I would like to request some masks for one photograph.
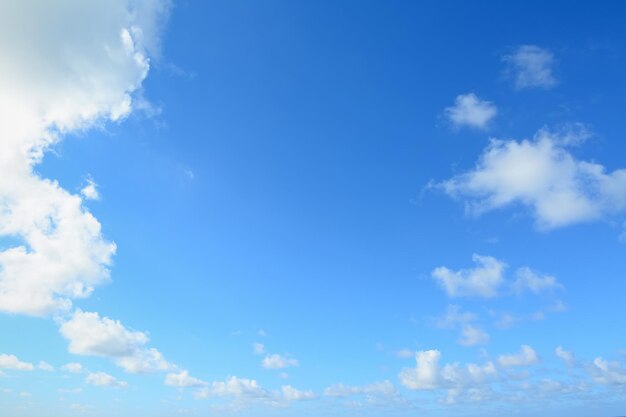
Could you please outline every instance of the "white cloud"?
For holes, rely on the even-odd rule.
[[[445,267],[439,267],[432,271],[431,276],[435,278],[450,297],[472,297],[472,296],[489,298],[494,297],[498,294],[498,290],[504,281],[503,274],[506,264],[490,256],[482,256],[474,254],[471,259],[478,265],[474,268],[466,269],[462,269],[458,271],[453,271]]]
[[[264,344],[260,343],[253,343],[253,353],[256,355],[261,355],[265,353],[265,348]]]
[[[567,365],[572,366],[576,364],[576,359],[573,353],[565,350],[560,346],[558,346],[555,350],[555,355],[559,358],[563,360]]]
[[[285,357],[278,354],[273,354],[265,357],[262,361],[262,366],[267,369],[283,369],[289,367],[295,367],[299,365],[298,359]]]
[[[66,372],[73,373],[81,373],[85,371],[84,367],[79,363],[69,363],[62,366],[61,369],[62,370]]]
[[[233,376],[224,381],[215,381],[211,383],[209,387],[203,388],[197,391],[195,397],[200,398],[225,397],[234,397],[238,399],[245,399],[249,400],[254,399],[267,398],[271,395],[269,392],[260,386],[256,380],[255,380]]]
[[[87,384],[98,386],[118,388],[125,388],[129,385],[126,381],[121,381],[110,375],[106,373],[102,372],[88,374],[85,380]]]
[[[457,389],[471,387],[489,382],[498,378],[498,372],[495,366],[492,362],[488,362],[483,365],[479,365],[471,363],[464,366],[457,363],[447,364],[442,367],[438,366],[441,354],[438,350],[416,352],[416,368],[404,368],[399,375],[400,380],[403,385],[408,388],[414,390]]]
[[[439,369],[438,364],[441,354],[438,350],[430,350],[426,351],[420,351],[416,352],[415,357],[417,364],[415,368],[405,368],[399,375],[401,383],[408,388],[415,390],[424,390],[435,389],[439,387],[440,381]]]
[[[555,63],[554,55],[548,50],[532,45],[522,45],[516,49],[513,54],[504,56],[503,60],[508,66],[507,70],[512,78],[517,89],[534,88],[541,88],[548,89],[554,86],[557,82],[553,74],[553,67]]]
[[[462,345],[467,346],[483,345],[489,343],[491,337],[483,330],[480,327],[472,325],[465,325],[462,329],[461,333],[461,337],[458,342]]]
[[[492,362],[488,362],[481,366],[473,363],[465,366],[462,366],[457,363],[447,364],[441,369],[441,376],[445,386],[458,388],[459,387],[470,387],[485,383],[498,378],[498,372],[495,366]]]
[[[487,127],[489,123],[497,114],[497,109],[495,105],[488,101],[482,100],[472,93],[461,95],[456,97],[454,105],[445,109],[445,113],[453,126],[457,128],[466,126],[474,128],[483,129]]]
[[[111,358],[120,366],[128,372],[135,373],[170,370],[174,367],[165,360],[160,352],[153,348],[144,347],[149,341],[148,336],[142,332],[128,330],[118,321],[112,320],[106,317],[100,317],[98,313],[92,312],[84,312],[77,310],[70,319],[62,323],[60,331],[63,336],[70,341],[69,349],[72,354],[107,357]]]
[[[97,184],[90,178],[88,179],[87,180],[87,184],[82,188],[80,192],[83,197],[87,200],[99,200],[100,196],[97,188]]]
[[[195,378],[189,375],[188,371],[184,370],[179,373],[171,373],[166,375],[165,384],[171,386],[183,388],[190,387],[202,387],[208,385],[205,381]]]
[[[196,399],[219,398],[231,399],[231,405],[236,409],[248,404],[259,403],[275,407],[283,407],[287,405],[291,402],[312,400],[316,398],[315,392],[308,390],[299,390],[289,385],[281,386],[279,391],[270,391],[262,387],[256,380],[231,376],[225,381],[215,381],[197,390],[194,395]]]
[[[48,363],[44,361],[40,361],[38,365],[38,369],[48,372],[50,372],[54,371],[54,367]]]
[[[83,129],[108,120],[119,120],[132,110],[132,93],[138,89],[149,69],[148,53],[156,51],[159,28],[168,9],[166,1],[156,0],[92,1],[87,4],[78,0],[6,2],[0,15],[0,135],[0,236],[12,236],[21,242],[0,252],[0,310],[5,312],[41,316],[71,309],[72,299],[88,297],[95,287],[109,279],[109,268],[116,246],[102,237],[100,224],[82,204],[82,199],[61,188],[57,182],[41,178],[34,170],[46,151],[66,133]]]
[[[512,286],[513,289],[516,293],[520,294],[526,291],[530,291],[536,294],[546,291],[559,289],[562,290],[564,289],[563,285],[559,283],[555,277],[547,275],[541,276],[537,273],[526,267],[516,270],[516,279]]]
[[[304,391],[296,389],[289,385],[285,385],[281,387],[282,398],[288,401],[301,401],[312,400],[316,398],[316,396],[314,392],[310,390],[306,390]]]
[[[527,345],[523,345],[519,353],[500,355],[498,358],[498,362],[500,366],[505,367],[517,367],[528,366],[536,364],[540,362],[540,358],[536,352],[533,348]]]
[[[0,369],[4,369],[24,371],[31,371],[34,369],[34,365],[30,363],[21,361],[14,355],[0,354]]]
[[[146,373],[158,371],[167,371],[176,368],[176,365],[170,363],[166,360],[161,352],[154,348],[139,348],[134,351],[132,355],[120,357],[115,360],[116,364],[128,372],[133,373]]]
[[[444,191],[453,197],[466,198],[466,207],[471,213],[480,214],[492,210],[518,204],[529,207],[540,228],[549,229],[597,219],[626,209],[626,168],[607,173],[603,166],[596,163],[577,160],[566,148],[562,134],[541,129],[532,140],[514,141],[492,140],[481,156],[475,169],[457,176],[440,184]]]
[[[608,385],[626,385],[626,370],[621,366],[619,362],[602,360],[604,359],[599,357],[595,358],[590,368],[591,375],[597,383]]]

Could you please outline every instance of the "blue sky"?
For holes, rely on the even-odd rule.
[[[626,338],[623,307],[626,231],[626,171],[623,140],[626,105],[625,6],[618,2],[546,2],[206,1],[125,0],[116,2],[3,2],[0,24],[0,324],[0,411],[3,416],[349,416],[617,416],[626,413]]]

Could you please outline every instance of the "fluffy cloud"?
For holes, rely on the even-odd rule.
[[[304,391],[296,389],[289,385],[286,385],[281,387],[282,398],[287,401],[303,401],[312,400],[316,398],[316,396],[314,392],[310,390],[306,390]]]
[[[129,385],[125,381],[121,381],[110,375],[106,373],[102,372],[88,374],[85,380],[86,383],[92,385],[106,387],[121,388],[125,388]]]
[[[445,114],[454,127],[458,128],[463,126],[481,129],[486,128],[491,120],[497,115],[497,109],[495,105],[488,101],[482,100],[472,93],[456,96],[454,105],[445,109]]]
[[[84,312],[77,310],[70,319],[62,323],[60,332],[70,342],[69,349],[72,354],[107,357],[114,359],[116,363],[128,372],[135,373],[169,370],[174,367],[165,360],[160,352],[153,348],[145,348],[150,339],[145,333],[129,330],[119,322],[92,312]]]
[[[478,214],[512,205],[520,204],[529,208],[540,228],[549,229],[597,219],[626,209],[626,168],[607,173],[601,164],[578,160],[567,150],[573,136],[580,136],[575,133],[553,132],[543,128],[532,140],[493,140],[483,153],[474,169],[438,185],[450,196],[466,199],[466,207],[471,213]]]
[[[457,389],[476,386],[477,385],[486,383],[498,377],[498,372],[495,366],[492,362],[488,362],[483,365],[471,364],[463,366],[457,363],[447,364],[442,367],[438,366],[441,354],[438,350],[429,350],[427,351],[421,351],[416,353],[416,368],[404,368],[399,375],[401,383],[406,387],[413,390],[432,390],[444,388],[451,389]]]
[[[191,387],[203,387],[208,385],[205,381],[192,377],[189,375],[188,371],[184,370],[179,373],[171,373],[166,375],[165,384],[171,386],[182,388]]]
[[[534,88],[543,88],[547,89],[553,87],[557,82],[553,74],[553,67],[555,63],[554,55],[548,50],[532,45],[524,45],[517,48],[512,54],[504,56],[503,60],[508,66],[507,71],[512,78],[517,89]]]
[[[198,398],[225,397],[233,397],[238,399],[249,400],[265,398],[270,397],[270,393],[259,385],[256,380],[255,380],[233,376],[224,381],[214,381],[209,386],[197,391],[196,396]]]
[[[24,371],[31,371],[35,368],[33,364],[21,361],[14,355],[0,354],[0,369],[6,369]]]
[[[498,358],[498,362],[500,366],[505,367],[517,367],[528,366],[536,364],[540,362],[540,358],[536,352],[533,348],[527,345],[523,345],[519,353],[500,355]]]
[[[97,184],[91,179],[88,179],[86,185],[82,188],[80,192],[84,199],[89,200],[99,200],[100,196],[97,188]]]
[[[432,271],[432,275],[450,297],[478,296],[487,298],[494,297],[498,294],[498,290],[504,281],[503,273],[506,267],[506,264],[490,256],[482,256],[474,254],[471,259],[478,265],[474,268],[466,269],[462,269],[458,271],[453,271],[445,267],[439,267]]]
[[[287,405],[291,402],[312,400],[316,398],[315,392],[308,390],[299,390],[289,385],[281,386],[279,391],[271,391],[262,387],[256,380],[231,376],[225,381],[215,381],[210,383],[196,391],[194,395],[197,399],[218,398],[229,399],[236,408],[250,404],[259,403],[275,407],[283,407]]]
[[[416,352],[415,357],[417,365],[415,368],[408,368],[403,370],[399,376],[401,383],[408,388],[415,390],[425,390],[438,388],[440,383],[440,379],[438,363],[442,354],[437,350],[429,350],[427,351],[420,351]]]
[[[40,162],[46,150],[68,132],[85,129],[106,120],[120,120],[132,110],[132,93],[138,89],[149,69],[148,55],[157,50],[159,28],[168,9],[166,1],[156,0],[91,1],[63,0],[52,2],[41,0],[28,0],[4,4],[0,20],[0,123],[0,236],[16,237],[19,243],[0,252],[0,311],[40,316],[70,310],[73,299],[87,297],[97,285],[109,280],[109,265],[117,247],[102,236],[100,224],[84,206],[82,198],[63,189],[54,181],[43,179],[34,172],[34,166]],[[95,189],[83,192],[86,198],[94,198]]]
[[[278,354],[273,354],[265,357],[262,361],[262,366],[267,369],[283,369],[289,367],[294,367],[299,365],[298,359],[285,357]]]

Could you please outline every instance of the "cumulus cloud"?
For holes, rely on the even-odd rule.
[[[522,45],[515,50],[511,55],[505,55],[502,59],[507,65],[507,72],[512,78],[516,89],[537,88],[548,89],[556,85],[557,81],[553,74],[553,68],[555,64],[555,59],[553,54],[548,50],[532,45]]]
[[[425,390],[438,388],[440,383],[440,379],[438,363],[442,354],[437,350],[429,350],[427,351],[420,351],[416,352],[415,357],[417,365],[415,368],[408,368],[403,370],[399,376],[401,383],[408,388],[416,390]]]
[[[88,374],[85,380],[86,383],[92,385],[97,386],[117,388],[126,388],[129,384],[125,381],[121,381],[110,375],[106,373],[102,372],[97,372]]]
[[[299,365],[299,361],[294,358],[285,357],[281,355],[277,354],[273,354],[265,357],[262,361],[262,366],[266,369],[282,369],[290,367],[295,367]]]
[[[519,353],[501,355],[498,357],[498,361],[499,365],[506,368],[509,367],[519,367],[528,366],[536,364],[540,362],[539,356],[533,348],[527,345],[523,345]]]
[[[471,258],[477,266],[475,268],[463,269],[454,271],[442,266],[433,270],[431,274],[450,297],[470,297],[474,296],[487,298],[494,297],[498,294],[498,290],[504,281],[503,273],[506,267],[506,264],[490,256],[482,256],[475,254]]]
[[[86,185],[82,188],[80,192],[84,199],[89,200],[99,200],[100,196],[97,188],[97,184],[90,178],[89,178]]]
[[[214,381],[198,389],[194,394],[196,399],[221,398],[230,400],[232,405],[236,408],[252,404],[263,404],[275,407],[283,407],[287,405],[291,402],[312,400],[317,397],[313,391],[309,390],[300,390],[290,385],[282,385],[279,390],[272,391],[262,387],[255,379],[241,378],[232,375],[225,381]]]
[[[556,290],[564,290],[565,288],[554,276],[541,274],[528,267],[522,267],[515,270],[514,279],[506,277],[505,271],[508,267],[506,263],[493,257],[474,254],[472,258],[476,267],[452,270],[444,266],[437,267],[430,274],[450,298],[471,297],[493,298],[497,296],[516,294],[520,295],[529,292],[535,295],[545,292],[552,292]],[[451,305],[445,315],[435,320],[440,328],[453,328],[462,327],[464,331],[464,341],[477,340],[487,341],[486,334],[480,335],[481,331],[476,327],[468,324],[478,319],[475,314],[468,312],[462,312],[459,306]],[[563,302],[558,302],[546,310],[536,313],[541,315],[540,320],[544,317],[546,312],[556,312],[563,309]],[[509,316],[508,324],[512,323]],[[505,321],[502,327],[507,327]]]
[[[149,69],[149,53],[157,50],[159,26],[167,12],[167,2],[159,0],[92,1],[88,3],[72,0],[50,2],[43,0],[30,0],[5,3],[0,19],[0,127],[0,220],[0,235],[19,239],[19,243],[0,252],[0,311],[40,316],[70,310],[73,299],[88,297],[97,285],[109,280],[109,265],[117,247],[102,236],[100,224],[84,206],[80,197],[61,188],[57,182],[41,178],[34,170],[46,151],[66,133],[87,128],[103,121],[120,120],[132,110],[132,94],[139,88]],[[83,193],[87,199],[94,197],[96,189],[92,187]]]
[[[233,376],[224,381],[214,381],[208,386],[197,391],[195,396],[198,398],[227,397],[234,397],[238,399],[250,400],[255,399],[268,398],[271,394],[266,390],[255,380]]]
[[[24,371],[31,371],[34,369],[34,365],[32,363],[24,362],[20,360],[14,355],[0,354],[0,369],[4,369]]]
[[[201,380],[193,377],[189,375],[188,371],[184,370],[179,373],[171,373],[166,375],[165,384],[171,386],[182,388],[193,387],[203,387],[209,384],[206,382]]]
[[[106,317],[102,317],[96,312],[84,312],[77,310],[70,319],[62,323],[60,332],[70,343],[69,348],[70,352],[79,355],[107,357],[112,358],[117,364],[128,372],[137,373],[156,371],[163,371],[173,369],[173,365],[166,361],[161,353],[157,349],[145,347],[149,341],[148,336],[142,332],[129,330],[119,322]]]
[[[626,209],[626,169],[619,169],[609,173],[601,164],[576,159],[568,149],[570,139],[559,132],[542,129],[530,140],[492,140],[483,153],[474,169],[439,184],[444,191],[452,197],[465,199],[467,211],[478,214],[508,206],[519,205],[529,208],[540,228],[551,229],[577,223],[599,219]]]
[[[468,127],[480,129],[486,128],[491,120],[497,115],[497,108],[493,103],[481,99],[472,93],[461,95],[456,97],[454,105],[445,109],[445,114],[454,127],[458,128],[463,127]]]
[[[477,385],[486,383],[498,377],[498,372],[495,366],[492,362],[488,362],[483,365],[479,365],[471,363],[464,366],[457,363],[446,364],[442,367],[439,366],[439,361],[441,357],[441,353],[437,350],[430,350],[426,351],[421,351],[416,353],[416,368],[404,368],[399,374],[399,378],[402,384],[406,387],[413,390],[432,390],[445,388],[450,389],[457,389],[476,386]]]

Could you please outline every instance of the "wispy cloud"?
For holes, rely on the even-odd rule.
[[[295,367],[299,365],[299,361],[297,359],[283,356],[278,354],[271,354],[262,359],[262,366],[267,369],[282,369],[290,367]]]
[[[503,56],[503,60],[507,65],[507,72],[513,80],[516,89],[539,88],[549,89],[556,85],[557,81],[553,74],[553,68],[555,64],[555,59],[553,54],[549,50],[533,45],[521,45],[511,54]]]

